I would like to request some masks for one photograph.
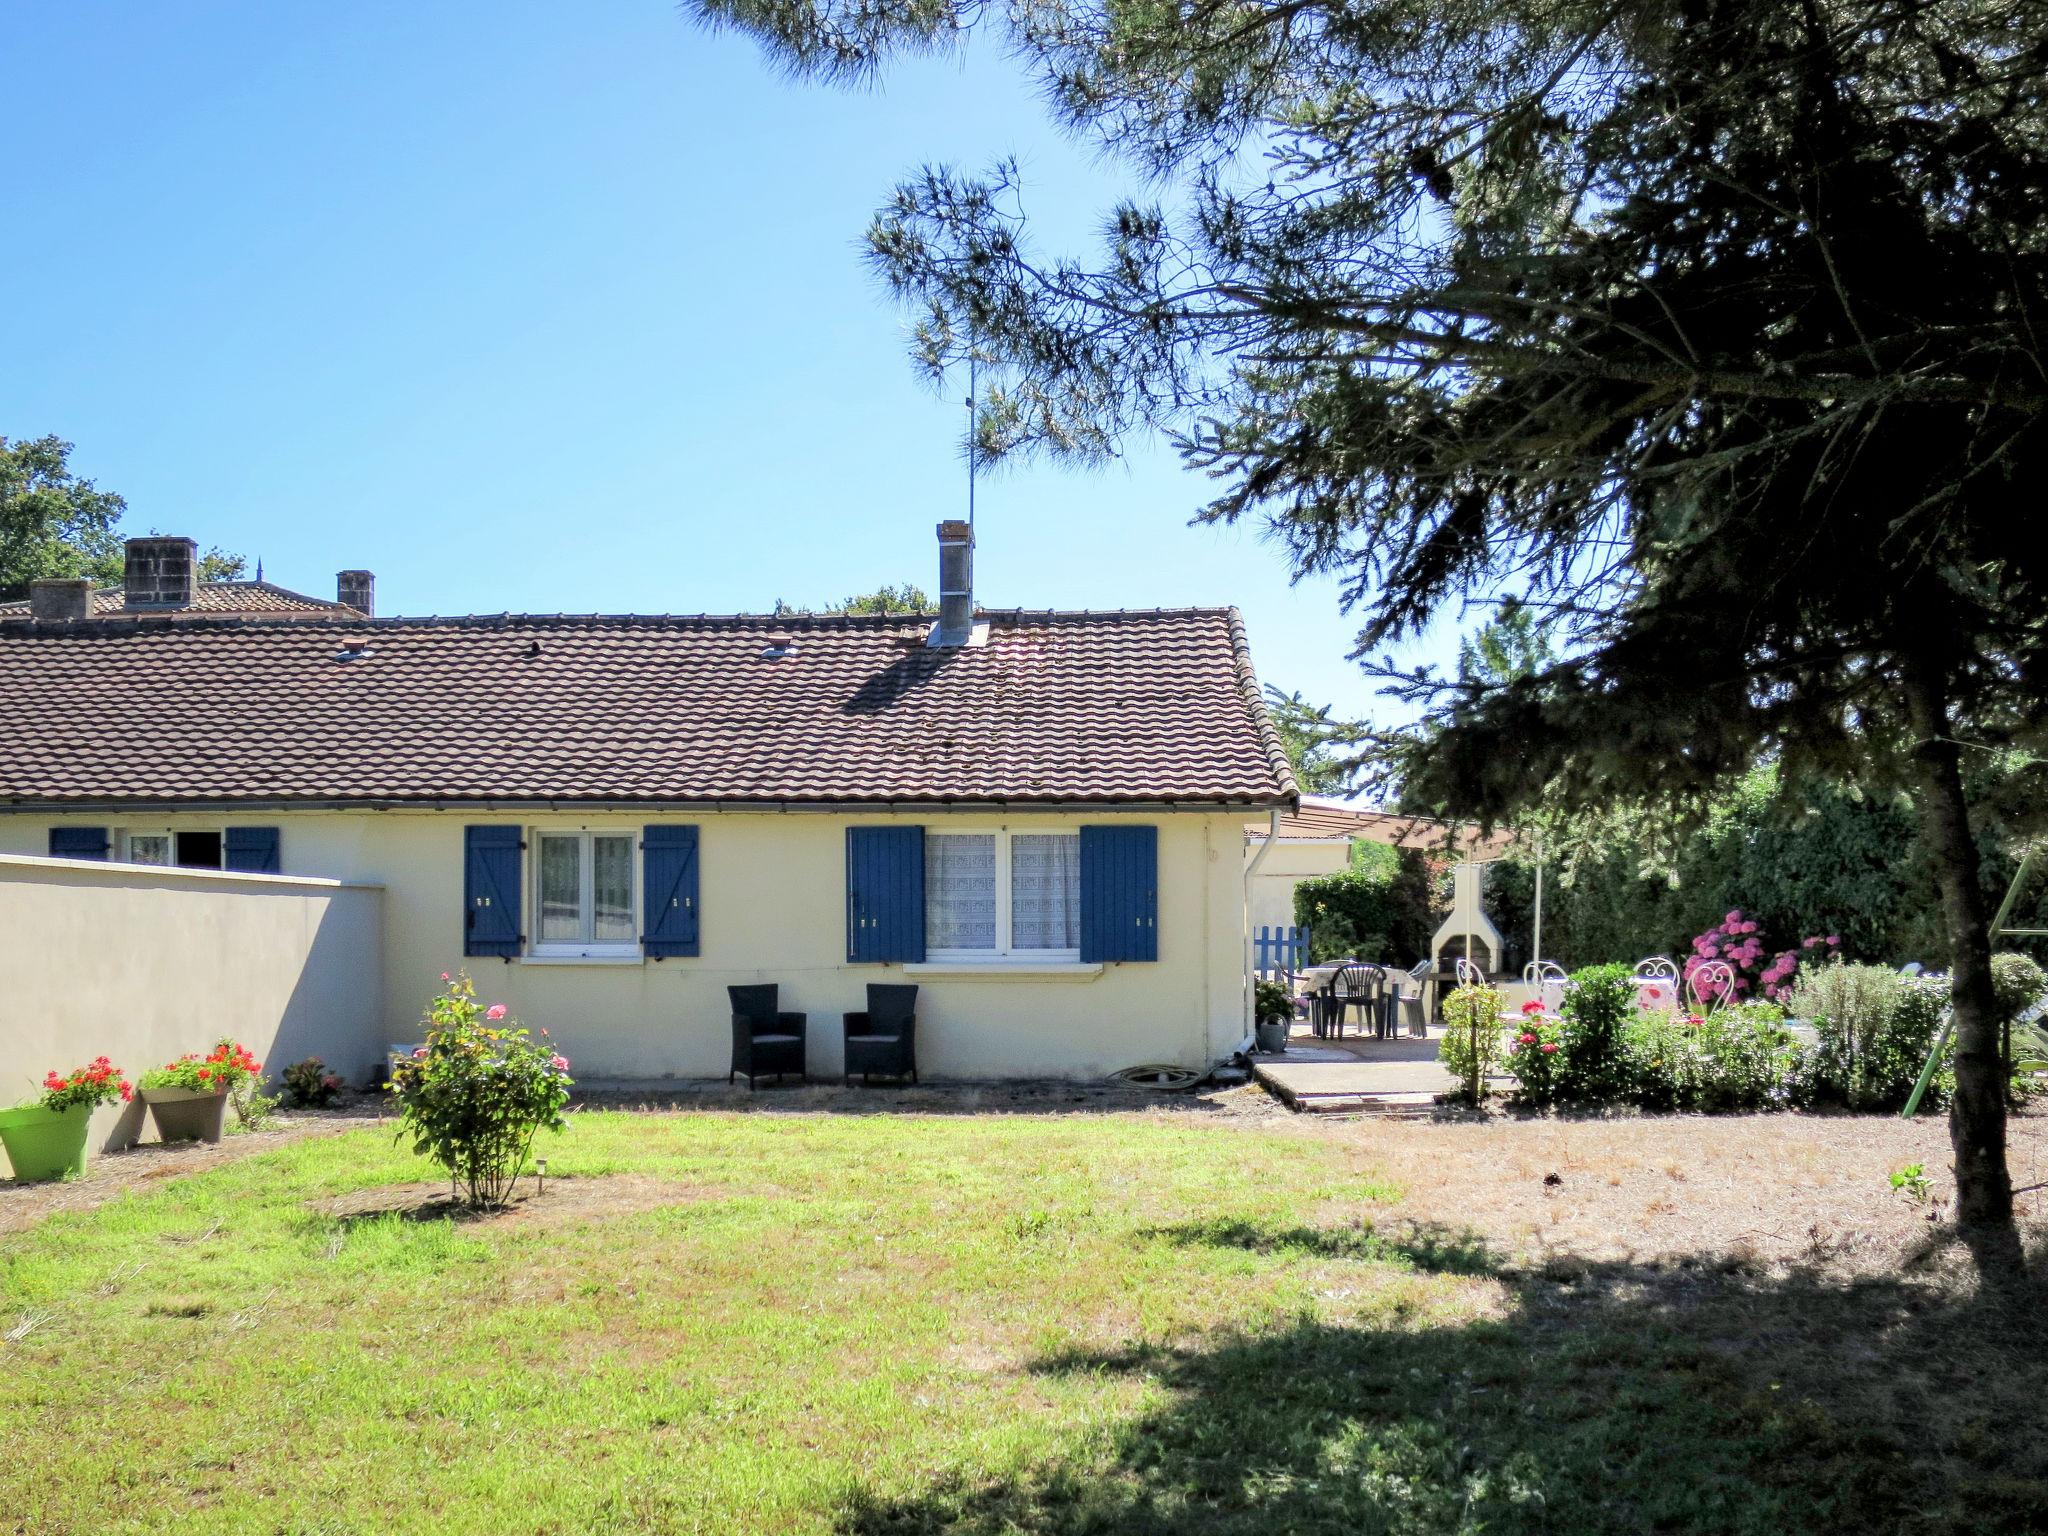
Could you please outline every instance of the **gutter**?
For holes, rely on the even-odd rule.
[[[586,813],[602,814],[673,810],[689,810],[725,814],[848,814],[1195,813],[1206,814],[1271,810],[1277,822],[1278,810],[1270,799],[1212,800],[1205,799],[985,800],[885,800],[835,801],[745,800],[681,797],[604,799],[497,797],[229,797],[166,799],[128,797],[56,800],[19,797],[0,801],[0,814],[71,815],[93,813],[375,812]]]

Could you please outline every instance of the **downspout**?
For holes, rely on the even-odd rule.
[[[1241,923],[1243,952],[1242,979],[1242,1003],[1243,1041],[1253,1036],[1253,941],[1250,920],[1250,899],[1253,879],[1277,842],[1281,811],[1277,808],[1270,811],[1267,837],[1261,847],[1245,867],[1242,879]]]

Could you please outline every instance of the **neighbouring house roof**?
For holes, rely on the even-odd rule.
[[[210,617],[253,616],[271,618],[349,617],[356,611],[340,602],[305,595],[265,581],[234,581],[198,583],[191,604],[147,610],[150,617],[176,619]],[[123,586],[96,587],[90,594],[90,616],[95,619],[136,616],[126,606]],[[0,603],[0,622],[28,619],[31,611],[28,600]]]
[[[1501,858],[1514,844],[1514,834],[1504,829],[1485,834],[1475,825],[1356,807],[1347,802],[1326,797],[1302,796],[1298,808],[1280,818],[1278,834],[1281,841],[1348,841],[1353,838],[1431,852],[1453,852],[1461,859],[1480,862]],[[1257,822],[1247,828],[1252,841],[1263,841],[1268,833],[1267,823]]]
[[[1242,622],[1234,608],[1143,612],[989,612],[986,646],[928,649],[928,620],[909,617],[541,617],[249,620],[131,618],[6,626],[0,633],[0,805],[522,802],[877,805],[1126,803],[1245,807],[1292,805],[1296,785],[1258,697]],[[795,642],[778,660],[765,654],[778,633]]]

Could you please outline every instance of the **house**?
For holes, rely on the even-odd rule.
[[[483,993],[566,1043],[585,1079],[723,1077],[730,1049],[728,983],[780,982],[784,1007],[809,1011],[812,1073],[838,1072],[841,1011],[863,1006],[865,982],[909,980],[921,985],[920,1066],[932,1076],[1096,1075],[1147,1062],[1201,1067],[1227,1054],[1246,1033],[1244,823],[1296,803],[1290,770],[1260,704],[1243,625],[1234,609],[984,613],[973,608],[969,526],[940,524],[942,613],[936,623],[914,617],[205,615],[180,604],[0,625],[0,853],[313,876],[382,886],[381,958],[359,983],[388,1040],[410,1040],[442,972],[468,966]]]
[[[369,571],[351,570],[338,573],[336,599],[329,602],[261,580],[236,580],[211,582],[198,579],[197,541],[181,537],[152,536],[125,541],[124,578],[121,588],[94,588],[86,578],[47,578],[33,582],[30,598],[0,604],[0,624],[37,620],[56,621],[146,616],[165,619],[234,617],[276,619],[370,616],[373,611],[374,578]]]

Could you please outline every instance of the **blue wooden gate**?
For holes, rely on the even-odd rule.
[[[1256,974],[1263,976],[1299,970],[1307,966],[1309,959],[1311,929],[1306,926],[1262,926],[1254,930],[1254,969]]]

